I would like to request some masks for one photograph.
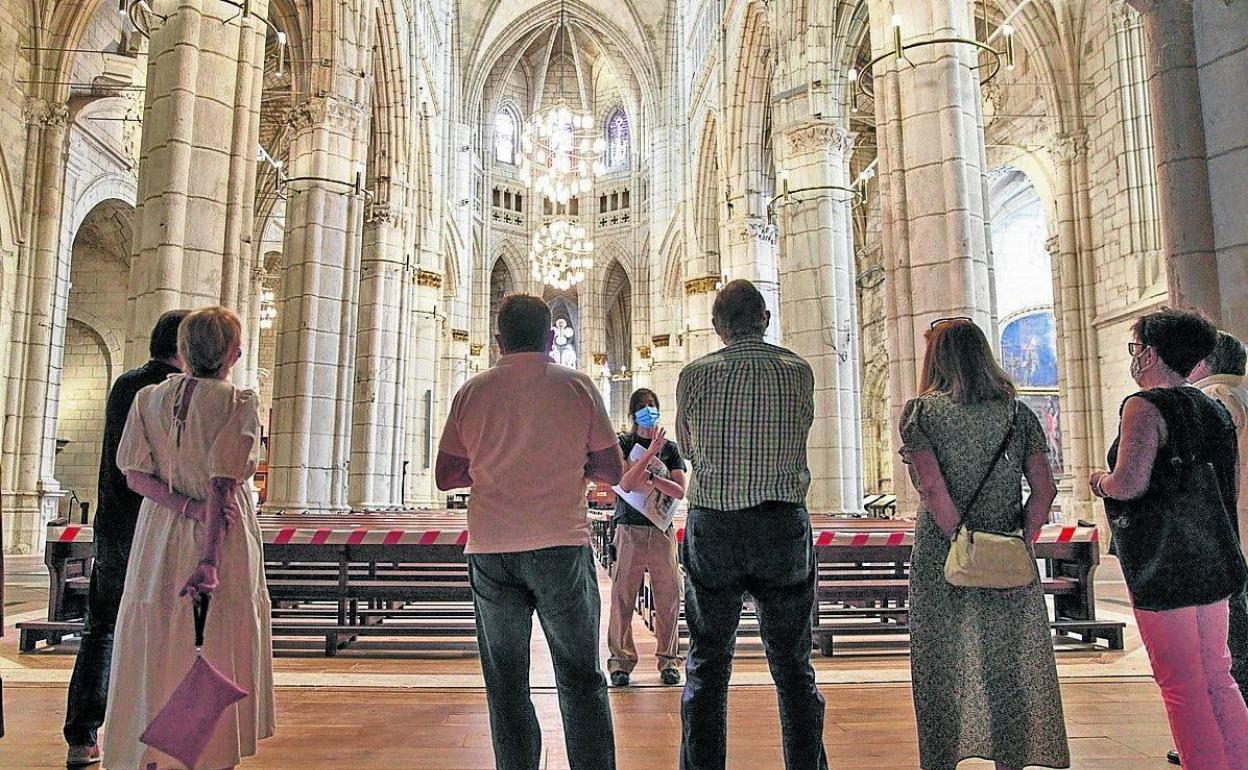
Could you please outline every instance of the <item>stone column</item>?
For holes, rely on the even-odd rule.
[[[1152,123],[1162,243],[1165,254],[1170,301],[1176,306],[1200,309],[1216,324],[1221,324],[1222,309],[1210,190],[1201,89],[1197,69],[1197,52],[1191,0],[1137,0],[1131,3],[1143,12],[1143,28],[1149,72],[1148,83]]]
[[[408,371],[407,400],[409,432],[405,459],[407,463],[404,499],[407,505],[424,506],[436,504],[439,495],[434,484],[433,471],[440,435],[437,430],[439,407],[439,366],[442,330],[439,308],[442,293],[443,277],[440,273],[422,268],[416,271],[410,295],[412,299],[409,340],[406,350]],[[420,262],[427,264],[435,255],[423,254]]]
[[[780,268],[782,338],[784,345],[810,362],[815,378],[815,417],[808,444],[808,460],[813,478],[807,504],[812,513],[840,514],[861,512],[863,495],[859,338],[849,195],[832,189],[793,194],[788,201],[780,200],[777,224],[784,240]],[[814,120],[789,127],[784,135],[783,173],[787,173],[790,189],[847,185],[847,154],[852,148],[852,135],[836,123]]]
[[[713,303],[717,291],[722,282],[722,275],[706,275],[687,279],[684,284],[685,300],[684,322],[686,331],[683,342],[686,361],[691,362],[721,347],[722,343],[713,327],[712,314]]]
[[[969,45],[947,44],[913,49],[905,53],[909,63],[888,57],[874,67],[883,238],[887,271],[891,408],[896,426],[904,405],[917,391],[927,329],[931,321],[946,316],[972,317],[993,341],[997,335],[993,318],[994,298],[984,176],[986,165],[976,53]],[[969,2],[930,3],[925,0],[869,0],[872,45],[875,56],[893,48],[893,14],[900,16],[903,41],[931,37],[974,37],[973,16]],[[918,501],[899,457],[893,465],[899,512],[914,513]]]
[[[1086,481],[1092,469],[1101,467],[1105,442],[1101,401],[1101,367],[1098,350],[1098,336],[1094,323],[1096,312],[1094,252],[1092,248],[1088,193],[1086,133],[1060,136],[1053,147],[1057,181],[1057,235],[1049,242],[1054,268],[1056,333],[1061,371],[1060,386],[1065,473],[1070,488],[1063,500],[1063,512],[1067,520],[1103,518],[1103,507],[1092,496]]]
[[[273,405],[274,415],[267,508],[291,513],[348,511],[347,488],[352,390],[355,359],[356,315],[365,196],[355,185],[368,133],[366,105],[337,94],[310,98],[291,111],[292,131],[283,258],[285,264],[278,314],[278,332]]]
[[[66,156],[67,106],[42,99],[29,99],[25,106],[27,161],[23,197],[29,241],[19,253],[15,284],[16,296],[11,348],[6,351],[9,383],[6,395],[3,432],[3,518],[3,544],[8,553],[37,554],[44,540],[44,524],[55,516],[61,488],[54,477],[56,409],[60,347],[63,341],[66,288],[61,287],[60,243]]]
[[[728,220],[724,241],[728,246],[724,264],[725,280],[745,279],[753,282],[763,295],[773,318],[766,336],[767,342],[778,343],[782,326],[777,241],[777,229],[762,217],[738,216]]]
[[[258,135],[267,0],[251,0],[248,14],[229,4],[202,0],[180,0],[175,4],[156,3],[158,12],[168,15],[153,26],[149,49],[132,264],[131,268],[126,365],[137,365],[146,360],[149,331],[160,314],[173,308],[225,304],[245,316],[255,187],[255,151]]]
[[[408,330],[409,284],[399,207],[385,201],[374,201],[369,207],[364,231],[359,284],[359,310],[356,349],[348,500],[352,510],[376,510],[396,507],[402,504],[401,476],[406,422],[404,406],[415,394],[405,392],[405,351]]]

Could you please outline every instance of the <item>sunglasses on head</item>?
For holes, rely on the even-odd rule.
[[[969,317],[961,316],[957,317],[949,317],[937,319],[931,322],[929,329],[933,330],[939,326],[961,322],[968,322],[973,323],[973,319]]]

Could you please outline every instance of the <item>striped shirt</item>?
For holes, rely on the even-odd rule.
[[[811,478],[807,460],[807,439],[813,420],[813,373],[808,363],[793,352],[764,342],[762,337],[746,337],[689,364],[682,370],[677,387],[677,438],[692,469],[688,498],[691,506],[719,510],[741,510],[767,502],[804,504]]]

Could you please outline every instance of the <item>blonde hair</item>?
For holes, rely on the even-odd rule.
[[[233,352],[241,347],[242,337],[241,321],[234,312],[224,307],[217,306],[205,308],[192,312],[182,321],[178,329],[178,352],[191,375],[197,377],[218,377],[226,367]]]

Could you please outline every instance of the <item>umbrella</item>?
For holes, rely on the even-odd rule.
[[[178,760],[189,768],[194,768],[215,730],[222,713],[230,706],[246,697],[250,694],[223,674],[203,656],[204,629],[209,605],[209,596],[204,595],[192,603],[195,631],[195,657],[189,671],[140,738],[141,742]]]

